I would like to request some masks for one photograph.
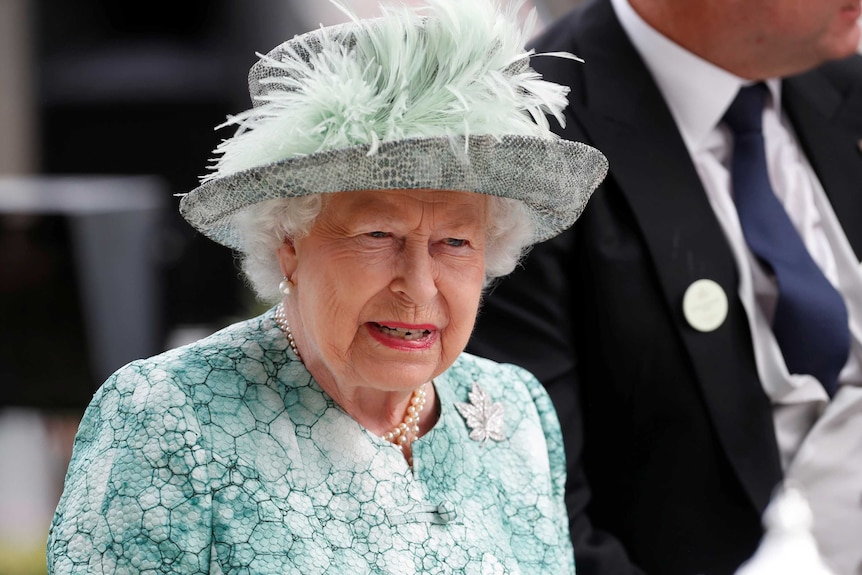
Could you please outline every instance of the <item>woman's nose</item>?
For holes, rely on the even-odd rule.
[[[425,304],[434,298],[438,292],[436,281],[436,265],[433,257],[429,252],[427,244],[411,245],[405,246],[400,255],[395,275],[391,285],[393,291],[400,294],[416,304]]]

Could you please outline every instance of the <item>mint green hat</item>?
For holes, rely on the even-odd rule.
[[[550,130],[547,114],[562,123],[568,88],[545,80],[529,66],[531,52],[523,49],[530,26],[520,27],[517,16],[520,1],[502,8],[493,0],[429,0],[425,8],[384,7],[382,18],[362,20],[355,17],[345,25],[324,27],[287,41],[261,57],[248,74],[253,107],[222,124],[238,126],[235,135],[219,144],[211,173],[202,178],[201,185],[181,198],[181,215],[201,233],[230,248],[242,249],[232,219],[245,208],[260,201],[322,193],[377,189],[435,189],[473,192],[522,200],[536,225],[534,241],[543,241],[570,227],[582,212],[590,196],[608,172],[607,159],[597,150],[584,144],[561,139]],[[571,54],[556,53],[543,56],[575,58]]]

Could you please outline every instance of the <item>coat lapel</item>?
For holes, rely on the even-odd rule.
[[[847,87],[842,92],[827,78],[823,68],[789,79],[784,83],[783,94],[784,105],[797,133],[798,139],[826,192],[845,233],[858,259],[862,260],[862,157],[862,81]],[[853,64],[850,60],[829,65],[825,69],[836,68]]]
[[[583,66],[583,86],[573,87],[571,112],[590,137],[591,142],[610,159],[612,185],[617,185],[630,205],[652,257],[664,295],[699,382],[708,409],[722,445],[753,505],[762,511],[781,475],[770,405],[757,376],[747,320],[737,293],[739,281],[735,262],[676,125],[658,89],[641,60],[616,19],[609,2],[595,2],[584,15],[583,28],[578,33],[580,53],[587,63]],[[695,281],[705,278],[718,282],[729,299],[730,308],[726,321],[716,330],[705,334],[690,327],[681,311],[684,291]]]

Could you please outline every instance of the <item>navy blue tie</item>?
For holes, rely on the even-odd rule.
[[[847,310],[842,296],[827,279],[812,258],[784,208],[773,192],[768,175],[762,125],[762,115],[768,90],[763,83],[742,88],[723,119],[734,135],[733,155],[731,168],[733,195],[745,239],[752,252],[772,270],[779,288],[772,328],[790,373],[811,375],[818,379],[831,397],[835,393],[839,373],[848,359],[850,340]]]

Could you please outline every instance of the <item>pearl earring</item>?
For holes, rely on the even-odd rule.
[[[293,282],[286,277],[279,283],[278,289],[283,295],[288,296],[291,294],[292,288],[294,286]]]

